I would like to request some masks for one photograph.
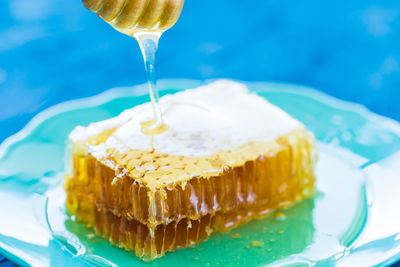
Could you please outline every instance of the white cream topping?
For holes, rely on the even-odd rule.
[[[254,93],[250,93],[245,85],[229,80],[219,80],[210,84],[193,89],[162,97],[160,101],[164,121],[168,126],[168,130],[163,133],[152,136],[142,133],[140,122],[150,120],[153,116],[151,104],[147,103],[125,111],[115,118],[91,124],[87,127],[77,127],[70,135],[71,141],[82,141],[93,135],[103,132],[104,130],[117,127],[116,131],[107,139],[101,150],[114,148],[123,153],[128,150],[152,150],[152,137],[155,150],[159,152],[174,155],[204,157],[221,150],[229,150],[234,149],[249,142],[264,142],[273,140],[302,126],[299,122],[280,109]]]

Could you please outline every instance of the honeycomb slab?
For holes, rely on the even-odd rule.
[[[277,107],[247,89],[245,85],[227,80],[219,80],[211,84],[165,96],[159,100],[168,129],[161,134],[149,135],[142,133],[140,123],[152,118],[152,106],[148,103],[134,107],[109,120],[93,123],[87,127],[78,127],[69,135],[72,146],[72,165],[65,175],[66,205],[70,213],[116,245],[135,252],[137,256],[145,260],[153,260],[170,251],[194,245],[204,240],[216,231],[225,231],[245,223],[252,218],[259,218],[276,209],[284,208],[314,194],[314,168],[317,156],[314,137],[302,124]]]

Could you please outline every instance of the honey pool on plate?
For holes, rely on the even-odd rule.
[[[115,89],[96,97],[63,104],[41,113],[33,122],[16,137],[8,140],[0,146],[0,208],[7,216],[7,220],[0,220],[0,250],[17,263],[45,266],[54,265],[66,265],[83,266],[89,262],[102,265],[159,266],[169,266],[178,264],[194,266],[214,265],[261,266],[267,264],[339,264],[345,262],[353,265],[380,264],[394,259],[399,252],[398,225],[386,223],[398,221],[397,204],[399,200],[397,195],[399,169],[394,168],[396,160],[396,151],[400,150],[400,126],[396,123],[350,104],[341,102],[314,91],[293,85],[269,83],[248,83],[251,89],[288,112],[303,123],[316,135],[318,142],[319,159],[316,170],[318,195],[313,199],[307,200],[279,213],[274,213],[262,220],[255,220],[227,234],[216,234],[207,241],[194,248],[183,249],[167,255],[150,263],[145,263],[131,253],[115,247],[66,214],[65,207],[65,194],[62,188],[64,165],[60,160],[64,155],[65,143],[68,134],[77,124],[84,125],[116,116],[125,109],[148,101],[147,87]],[[180,89],[195,87],[202,83],[195,81],[166,80],[160,83],[162,94],[173,93]]]

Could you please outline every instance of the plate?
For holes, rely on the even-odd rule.
[[[400,125],[395,121],[373,114],[360,105],[344,102],[325,95],[315,90],[291,84],[264,83],[246,83],[250,89],[283,109],[301,121],[314,133],[318,140],[319,159],[316,171],[318,192],[315,197],[297,204],[285,210],[273,213],[261,220],[255,220],[226,234],[216,233],[207,241],[195,247],[176,251],[150,263],[145,263],[132,254],[114,246],[67,215],[64,206],[65,196],[62,186],[65,148],[68,134],[76,125],[82,125],[116,116],[125,109],[148,101],[146,85],[113,89],[94,97],[62,103],[40,113],[21,131],[5,140],[0,147],[0,208],[2,216],[0,220],[0,252],[20,264],[38,266],[61,266],[93,264],[103,266],[197,266],[219,266],[310,265],[364,266],[390,263],[400,258],[400,193]],[[158,83],[162,95],[197,86],[205,82],[186,80],[163,80]]]

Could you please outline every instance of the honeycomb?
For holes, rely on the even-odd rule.
[[[92,152],[95,147],[105,141],[114,131],[108,130],[85,141],[72,143],[73,171],[65,176],[65,189],[67,193],[66,208],[78,219],[117,246],[134,251],[137,256],[145,260],[153,260],[162,256],[167,252],[197,244],[216,232],[226,231],[245,223],[251,219],[261,217],[276,209],[283,208],[313,195],[314,181],[314,168],[316,161],[316,149],[314,137],[303,126],[270,142],[250,142],[230,151],[218,151],[206,157],[187,157],[165,154],[154,151],[131,150],[121,153],[115,149],[108,149],[104,155],[99,156]]]

